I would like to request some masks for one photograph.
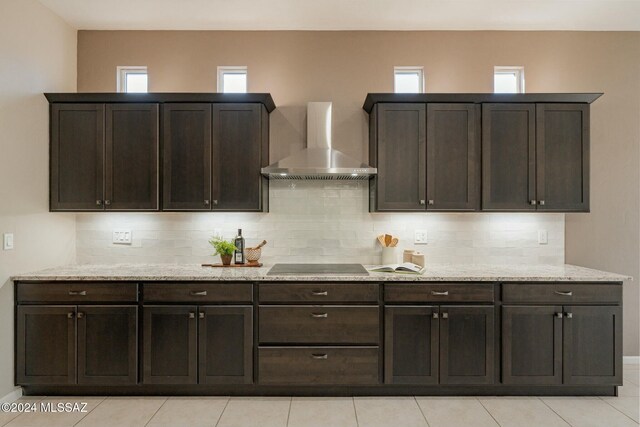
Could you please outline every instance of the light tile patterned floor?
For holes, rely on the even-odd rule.
[[[15,427],[61,427],[65,426],[152,427],[356,427],[466,427],[639,427],[639,407],[640,365],[625,365],[624,386],[620,388],[619,397],[398,397],[172,397],[71,397],[28,397],[19,399],[20,402],[87,402],[87,413],[25,414],[0,413],[0,426]]]

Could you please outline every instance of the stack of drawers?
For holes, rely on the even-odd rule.
[[[259,285],[258,334],[259,338],[258,359],[259,384],[292,384],[357,385],[378,384],[380,376],[380,349],[381,337],[379,299],[379,284],[355,283],[264,283]]]

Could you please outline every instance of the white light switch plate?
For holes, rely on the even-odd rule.
[[[428,243],[428,239],[427,230],[415,230],[414,235],[414,244],[426,244]]]
[[[548,244],[548,234],[547,230],[539,230],[538,233],[538,242],[539,244],[544,245]]]
[[[4,233],[3,238],[3,250],[13,250],[14,248],[14,234],[12,233]]]
[[[113,236],[112,240],[113,244],[117,244],[130,245],[132,244],[132,234],[131,230],[114,230],[113,232]]]

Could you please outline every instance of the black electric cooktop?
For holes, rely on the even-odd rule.
[[[284,264],[280,263],[274,265],[266,275],[369,275],[366,269],[360,264]]]

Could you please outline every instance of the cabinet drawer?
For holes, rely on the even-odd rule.
[[[283,384],[346,385],[379,384],[379,374],[378,347],[320,347],[260,347],[258,351],[259,377],[259,384]]]
[[[480,283],[462,283],[396,284],[390,283],[385,285],[384,298],[386,302],[484,302],[494,302],[494,286],[491,282],[486,284]]]
[[[276,303],[317,302],[331,302],[335,303],[346,302],[370,302],[377,303],[379,295],[379,284],[353,284],[325,283],[319,282],[314,283],[260,284],[259,291],[259,298],[260,302]]]
[[[252,288],[252,284],[248,283],[151,283],[143,285],[143,296],[145,302],[202,302],[206,303],[217,302],[238,302],[251,303],[253,293]]]
[[[38,302],[54,303],[57,302],[80,302],[84,303],[91,302],[136,302],[138,299],[137,284],[133,283],[113,282],[55,282],[51,283],[19,283],[17,286],[17,299],[19,303]]]
[[[379,308],[375,306],[259,306],[259,338],[261,343],[279,344],[283,343],[316,344],[377,344],[379,340]]]
[[[503,284],[503,302],[514,303],[549,303],[553,304],[576,303],[607,303],[620,304],[622,295],[622,286],[618,284],[593,284],[561,283],[546,284]]]

